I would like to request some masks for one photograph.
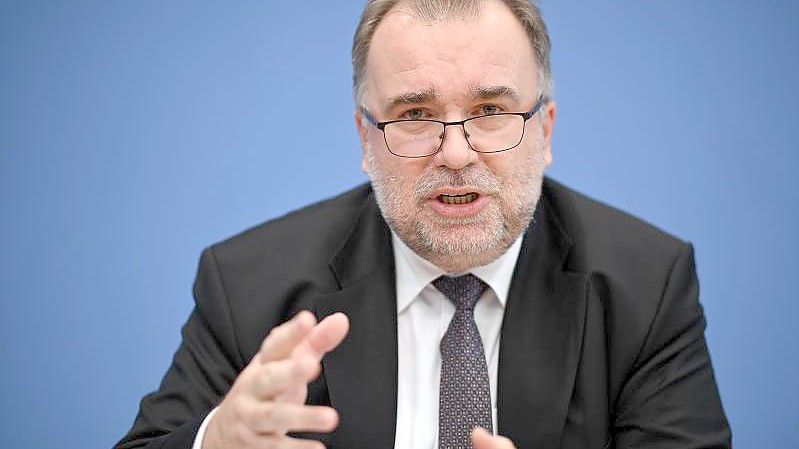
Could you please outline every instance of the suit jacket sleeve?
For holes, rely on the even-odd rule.
[[[233,323],[227,301],[224,283],[216,263],[213,250],[209,248],[204,251],[194,286],[195,307],[182,330],[182,341],[158,390],[144,397],[132,429],[115,447],[119,449],[143,448],[152,449],[190,449],[202,420],[221,400],[231,386],[243,364],[242,359],[234,333]]]
[[[664,289],[660,303],[631,374],[627,378],[618,398],[615,421],[615,446],[621,448],[729,448],[731,435],[720,400],[704,336],[706,324],[701,306],[698,301],[698,288],[692,247],[686,244],[674,263]]]

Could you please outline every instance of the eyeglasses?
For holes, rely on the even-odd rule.
[[[446,126],[457,125],[462,127],[467,142],[472,150],[482,153],[495,153],[509,150],[519,145],[523,139],[525,123],[542,109],[544,98],[540,96],[532,109],[527,112],[507,112],[471,117],[460,121],[448,122],[431,119],[404,119],[379,122],[365,109],[361,107],[361,112],[368,121],[383,132],[388,151],[397,156],[409,158],[429,157],[442,149]]]

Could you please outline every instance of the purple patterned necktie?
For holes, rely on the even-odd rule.
[[[474,275],[469,274],[464,276],[454,277],[442,276],[433,281],[433,285],[447,297],[456,307],[456,311],[440,344],[442,362],[441,367],[439,409],[439,449],[471,449],[470,433],[474,427],[480,426],[492,433],[491,397],[486,359],[479,331],[474,318],[474,307],[487,286]]]

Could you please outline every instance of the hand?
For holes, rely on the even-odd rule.
[[[494,436],[484,429],[477,426],[471,433],[472,444],[475,449],[516,449],[511,440],[502,436]]]
[[[307,394],[307,384],[319,376],[321,368],[321,358],[340,344],[348,332],[349,322],[345,314],[337,313],[327,317],[317,324],[314,316],[310,312],[302,311],[286,322],[274,328],[265,339],[259,351],[239,375],[208,424],[202,444],[202,449],[247,449],[264,448],[325,449],[319,442],[288,437],[286,432],[331,432],[338,424],[338,413],[332,407],[304,405]]]

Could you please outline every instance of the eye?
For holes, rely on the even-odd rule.
[[[479,107],[477,111],[477,115],[490,115],[497,114],[503,112],[502,108],[496,105],[492,104],[487,104]]]
[[[420,108],[415,108],[407,111],[402,114],[401,117],[403,119],[416,120],[425,118],[425,111]]]

